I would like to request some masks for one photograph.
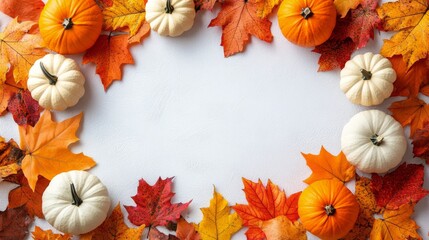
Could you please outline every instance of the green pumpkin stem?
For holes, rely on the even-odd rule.
[[[166,5],[165,10],[167,14],[171,14],[174,10],[174,8],[171,4],[171,0],[167,0],[166,3]]]
[[[72,21],[72,18],[65,18],[63,21],[62,26],[63,24],[64,29],[69,30],[67,29],[71,29],[74,24]]]
[[[378,135],[379,134],[375,134],[371,136],[370,139],[372,143],[376,146],[380,146],[382,142],[384,139],[385,138]]]
[[[73,200],[72,205],[80,206],[83,202],[79,196],[78,195],[76,191],[75,187],[73,183],[70,184],[71,189],[71,193]]]
[[[305,7],[307,8],[302,8],[301,14],[302,18],[303,16],[305,20],[306,19],[310,18],[313,14],[313,13],[309,7]]]
[[[53,75],[47,71],[47,70],[44,66],[44,65],[40,60],[40,66],[42,71],[44,75],[48,78],[50,86],[51,85],[55,85],[57,81],[58,77],[54,75]]]
[[[328,216],[334,215],[336,211],[336,210],[333,205],[329,204],[331,205],[326,205],[325,207],[325,211]]]
[[[365,80],[370,80],[372,76],[372,73],[371,72],[364,69],[360,69],[360,71],[362,74],[362,79]]]

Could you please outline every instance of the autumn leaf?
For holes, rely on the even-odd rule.
[[[403,163],[394,171],[382,176],[375,174],[372,175],[372,181],[371,186],[378,206],[384,208],[391,210],[397,209],[402,205],[408,203],[416,203],[421,199],[427,195],[429,191],[423,188],[424,176],[424,166],[417,164],[409,164]]]
[[[25,176],[28,180],[31,189],[35,190],[39,174],[49,180],[59,173],[74,170],[86,170],[96,165],[92,158],[86,156],[81,153],[77,154],[72,153],[68,148],[69,144],[79,141],[75,134],[80,125],[80,121],[82,117],[82,113],[61,122],[56,122],[52,121],[51,112],[45,110],[35,127],[28,126],[24,127],[20,126],[19,130],[21,142],[20,147],[24,150],[26,155],[22,161],[21,167]]]
[[[105,91],[107,90],[114,80],[120,80],[122,77],[121,65],[126,64],[133,64],[134,61],[128,48],[128,35],[119,35],[115,36],[101,35],[100,36],[92,48],[89,49],[84,56],[82,62],[85,64],[91,62],[96,63],[96,73],[99,74]]]
[[[370,240],[385,240],[408,239],[412,238],[415,239],[422,239],[417,232],[417,230],[419,227],[415,222],[415,221],[410,218],[414,211],[414,204],[405,204],[400,206],[398,210],[386,210],[383,215],[383,218],[375,220],[373,228],[370,235]]]
[[[169,234],[168,235],[163,233],[156,228],[157,227],[151,227],[148,234],[148,240],[180,240],[176,236]]]
[[[356,9],[361,2],[363,0],[334,0],[334,4],[336,8],[337,12],[337,13],[341,15],[341,18],[343,18],[346,16],[350,9]]]
[[[191,223],[188,223],[185,219],[181,218],[180,218],[177,223],[177,227],[176,234],[179,239],[184,240],[197,240],[201,239],[199,234],[195,228],[195,225]]]
[[[287,216],[290,221],[295,221],[299,218],[297,210],[298,210],[298,200],[301,192],[295,193],[291,195],[287,198],[285,192],[269,180],[265,187],[260,180],[256,183],[243,178],[244,190],[248,204],[249,205],[239,204],[232,207],[238,214],[243,221],[243,225],[249,227],[246,233],[247,239],[264,239],[265,235],[259,227],[260,221],[266,221],[279,216]]]
[[[137,206],[124,206],[129,214],[128,219],[134,224],[139,226],[143,224],[150,227],[167,225],[168,221],[175,221],[180,218],[180,213],[187,209],[191,201],[184,203],[178,203],[172,204],[171,200],[175,194],[172,191],[172,178],[163,179],[159,178],[153,186],[149,185],[144,179],[140,179],[136,195],[132,197]]]
[[[26,212],[25,208],[21,207],[19,208],[11,209],[9,208],[4,211],[0,211],[0,239],[9,240],[15,240],[26,239],[27,234],[30,233],[28,229],[33,220]]]
[[[266,42],[272,42],[273,37],[270,30],[271,22],[265,18],[260,18],[257,14],[261,6],[261,1],[257,0],[226,0],[222,3],[221,10],[215,19],[210,22],[209,27],[219,26],[222,27],[222,37],[221,44],[224,48],[224,56],[227,57],[244,50],[244,46],[250,41],[250,35],[253,35]]]
[[[8,104],[8,109],[12,114],[15,122],[19,125],[27,125],[34,126],[40,118],[40,113],[43,109],[39,105],[37,101],[32,98],[31,93],[27,90],[23,91],[19,91],[16,93],[12,94]]]
[[[306,231],[302,224],[298,221],[293,222],[289,220],[286,216],[279,216],[267,221],[261,222],[260,227],[265,234],[267,240],[306,240],[307,238]]]
[[[263,19],[268,17],[272,12],[275,7],[282,1],[280,0],[265,0],[260,2],[262,2],[262,7],[259,7],[257,11],[257,16]]]
[[[49,229],[48,230],[44,230],[37,226],[36,225],[34,232],[32,232],[33,239],[36,240],[68,240],[72,239],[72,235],[68,234],[57,234],[53,233],[53,231]]]
[[[413,138],[416,130],[423,128],[424,122],[429,121],[429,105],[424,102],[424,101],[414,97],[408,99],[392,103],[389,109],[392,113],[392,116],[403,126],[410,125],[410,138]]]
[[[307,154],[302,154],[306,160],[308,166],[311,168],[312,172],[311,176],[304,181],[305,183],[310,184],[316,181],[324,179],[337,179],[344,183],[350,181],[354,177],[355,173],[355,167],[348,162],[343,152],[340,152],[339,155],[335,156],[331,154],[322,146],[319,155]]]
[[[151,28],[150,29],[150,25],[148,22],[144,22],[140,29],[138,31],[134,36],[129,36],[128,40],[128,44],[131,45],[138,44],[136,43],[141,43],[143,40],[144,39],[149,36]]]
[[[13,174],[17,174],[20,169],[21,169],[20,165],[22,160],[24,156],[24,152],[21,150],[13,139],[12,139],[7,142],[1,141],[0,142],[0,178],[4,178],[8,176]]]
[[[35,61],[45,55],[46,53],[42,47],[42,37],[38,34],[30,34],[28,33],[36,23],[29,21],[18,23],[17,18],[15,18],[6,26],[3,32],[0,32],[0,83],[6,82],[6,74],[9,70],[9,63],[13,72],[13,76],[16,83],[21,82],[26,83],[29,70]]]
[[[212,10],[216,2],[219,2],[216,0],[194,0],[195,5],[195,9],[198,11],[199,10]]]
[[[0,11],[13,18],[14,18],[18,17],[19,21],[33,21],[37,22],[39,19],[40,12],[41,12],[44,6],[44,2],[41,0],[2,0],[2,2],[0,5]]]
[[[414,157],[419,157],[427,161],[425,162],[429,164],[429,121],[424,123],[423,128],[421,129],[416,130],[412,143],[413,145],[413,151]]]
[[[205,208],[201,208],[203,215],[203,220],[199,223],[198,227],[198,231],[202,239],[212,239],[216,240],[221,239],[228,240],[226,239],[231,239],[232,235],[238,231],[242,228],[242,222],[239,216],[235,213],[230,214],[230,208],[225,198],[220,194],[214,190],[213,197],[210,201],[209,207]]]
[[[143,24],[145,19],[145,5],[146,1],[136,0],[113,0],[113,5],[104,9],[103,11],[104,21],[104,28],[107,30],[116,30],[127,26],[130,30],[130,36],[134,36],[136,34]]]
[[[140,239],[142,235],[145,225],[142,225],[136,228],[130,228],[124,223],[124,219],[119,202],[114,209],[111,214],[103,223],[103,224],[98,227],[94,230],[88,233],[81,236],[81,240],[89,239],[96,240],[117,240],[136,239]]]
[[[356,44],[349,38],[342,40],[330,39],[324,43],[318,46],[312,51],[321,54],[318,62],[319,66],[318,71],[328,71],[336,69],[343,68],[346,62],[350,59],[351,55],[356,48]]]
[[[429,2],[426,0],[400,0],[396,2],[389,2],[382,4],[380,8],[377,9],[378,14],[382,21],[384,31],[399,31],[389,40],[385,40],[380,52],[383,55],[387,57],[391,57],[395,55],[402,55],[403,59],[407,66],[409,68],[420,59],[428,58],[429,48],[429,28],[427,27],[429,24]]]
[[[393,84],[394,84],[394,89],[391,96],[406,96],[417,97],[419,93],[421,87],[429,83],[429,62],[427,59],[419,60],[408,69],[407,64],[403,61],[403,57],[399,55],[395,55],[389,59],[392,64],[392,66],[396,73],[397,77]]]

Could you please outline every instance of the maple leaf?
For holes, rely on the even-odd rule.
[[[132,36],[136,34],[143,24],[145,17],[145,7],[146,1],[132,0],[113,0],[112,6],[107,8],[103,9],[104,23],[104,28],[107,30],[115,30],[120,28],[127,27],[130,29],[130,35]]]
[[[398,210],[386,210],[383,215],[383,218],[375,220],[373,228],[370,235],[370,240],[385,240],[408,239],[412,238],[415,239],[421,239],[416,230],[420,227],[410,218],[413,213],[414,209],[414,204],[405,204],[400,206]]]
[[[37,22],[39,19],[40,12],[41,12],[44,6],[44,4],[42,0],[22,0],[18,1],[14,0],[2,0],[2,3],[0,5],[0,11],[13,18],[19,17],[17,18],[21,21],[33,21]]]
[[[29,225],[34,221],[26,212],[25,208],[22,207],[20,208],[11,209],[9,208],[4,211],[0,211],[0,239],[13,240],[26,239],[27,234],[29,233],[28,229]]]
[[[266,18],[271,14],[273,10],[281,1],[282,0],[266,0],[262,1],[262,7],[259,7],[257,10],[257,16],[261,18]]]
[[[53,231],[49,229],[48,230],[44,230],[37,226],[36,225],[34,232],[32,232],[32,236],[34,240],[67,240],[72,239],[72,235],[68,234],[57,234],[53,233]]]
[[[168,235],[161,232],[156,228],[154,226],[152,229],[151,227],[148,235],[148,239],[151,240],[180,240],[176,236],[169,234]]]
[[[224,56],[227,57],[244,50],[244,47],[250,39],[250,35],[253,35],[266,42],[272,42],[273,37],[270,30],[271,23],[268,19],[257,16],[257,13],[260,8],[261,1],[257,0],[226,0],[222,3],[221,10],[215,19],[210,22],[209,27],[220,26],[222,27],[222,37],[221,44],[224,48]]]
[[[429,24],[429,2],[426,0],[400,0],[396,2],[390,2],[382,4],[377,10],[379,16],[382,20],[384,31],[399,31],[389,40],[385,40],[380,52],[383,55],[387,57],[391,57],[395,55],[402,55],[407,67],[409,68],[417,61],[428,57],[429,49],[429,28],[427,27]]]
[[[195,228],[194,224],[188,223],[185,219],[181,218],[180,218],[177,223],[177,227],[176,234],[179,239],[184,240],[197,240],[201,239],[199,234]]]
[[[295,193],[291,195],[287,199],[285,192],[279,189],[280,188],[269,180],[265,188],[260,179],[257,184],[244,178],[243,177],[244,190],[248,204],[249,205],[239,204],[232,207],[238,214],[243,221],[243,225],[249,227],[246,233],[247,239],[264,239],[265,235],[259,227],[260,221],[264,221],[272,219],[279,216],[287,216],[290,221],[295,221],[299,218],[297,210],[298,210],[298,200],[301,192]]]
[[[12,95],[20,91],[24,90],[23,86],[19,83],[15,83],[15,81],[13,77],[13,68],[12,66],[6,74],[6,80],[4,83],[0,83],[0,116],[6,113],[10,98],[12,97]]]
[[[313,52],[320,53],[321,55],[318,62],[319,66],[318,71],[328,71],[333,70],[339,68],[343,68],[346,62],[350,59],[351,55],[356,48],[356,44],[349,38],[343,39],[345,40],[330,39],[318,46],[316,46]]]
[[[172,178],[167,178],[164,180],[159,178],[155,184],[151,186],[143,179],[140,180],[136,195],[132,197],[137,206],[124,206],[129,214],[128,219],[134,224],[138,226],[144,224],[149,227],[158,226],[163,226],[167,225],[168,221],[176,221],[180,216],[181,212],[187,209],[191,201],[184,203],[171,204],[171,199],[175,194],[171,191],[172,187]]]
[[[218,2],[218,0],[194,0],[195,7],[196,11],[201,10],[199,9],[206,10],[212,10],[216,2]],[[219,1],[222,2],[222,1],[223,0]]]
[[[150,25],[148,22],[144,22],[140,29],[138,31],[134,36],[129,36],[128,40],[128,44],[131,45],[139,43],[141,43],[143,40],[144,39],[149,36],[151,28],[150,29]]]
[[[25,21],[19,24],[16,17],[6,26],[3,32],[0,32],[0,83],[6,82],[6,74],[10,68],[13,69],[13,76],[16,83],[21,82],[26,83],[29,70],[35,61],[45,55],[46,51],[42,47],[42,39],[40,34],[28,34],[28,33],[36,23],[29,21]]]
[[[340,152],[339,155],[335,156],[331,154],[322,146],[319,155],[307,154],[302,154],[306,160],[308,166],[311,168],[312,172],[311,176],[304,181],[305,183],[310,184],[316,181],[324,179],[337,179],[343,183],[347,182],[353,178],[355,174],[355,167],[348,162],[343,152]]]
[[[101,35],[100,36],[92,48],[89,49],[84,56],[82,62],[85,64],[93,61],[96,65],[96,73],[99,74],[105,91],[107,90],[114,80],[120,80],[122,77],[121,66],[124,64],[133,64],[134,61],[128,48],[128,35],[119,35],[115,36]]]
[[[203,215],[203,220],[199,223],[198,227],[198,231],[202,239],[215,239],[213,240],[222,239],[231,239],[231,236],[242,228],[242,222],[240,218],[237,213],[230,214],[230,208],[225,198],[220,194],[214,190],[213,197],[210,201],[209,207],[205,208],[201,208]]]
[[[423,124],[423,128],[421,129],[416,130],[413,141],[412,140],[413,147],[413,151],[414,157],[419,157],[427,161],[425,162],[429,164],[429,142],[428,144],[429,138],[429,121]]]
[[[14,121],[19,125],[27,125],[34,126],[40,118],[40,113],[42,109],[39,105],[37,101],[32,98],[31,93],[27,90],[23,91],[19,91],[16,93],[12,94],[8,104],[8,110],[12,113]]]
[[[417,97],[419,93],[421,86],[429,84],[429,65],[427,59],[419,60],[408,69],[407,64],[403,61],[403,57],[399,55],[395,55],[389,59],[392,64],[392,66],[396,73],[397,77],[393,84],[394,84],[394,89],[391,96],[408,96]]]
[[[343,18],[346,16],[350,9],[356,9],[358,6],[362,1],[363,0],[334,0],[334,4],[336,8],[337,12],[337,13],[341,15],[341,18]]]
[[[424,121],[429,121],[429,105],[422,100],[415,97],[410,98],[405,100],[399,101],[392,103],[388,109],[392,112],[392,116],[403,126],[410,125],[410,137],[413,138],[416,130],[423,128]]]
[[[12,139],[7,142],[7,143],[3,141],[0,141],[0,178],[4,178],[8,176],[13,174],[17,174],[20,169],[20,165],[22,160],[24,156],[24,152],[21,150],[13,139]]]
[[[89,239],[96,240],[117,240],[136,239],[140,239],[142,235],[145,225],[142,225],[136,228],[130,228],[124,223],[124,219],[119,202],[114,209],[109,217],[98,227],[92,231],[81,236],[81,240]]]
[[[306,231],[301,222],[297,221],[293,222],[285,216],[279,216],[267,221],[261,222],[260,227],[265,234],[267,240],[307,240]]]
[[[23,172],[29,183],[30,188],[34,191],[39,174],[40,175],[50,180],[56,175],[62,172],[73,170],[86,170],[96,165],[92,158],[86,156],[81,153],[77,154],[72,153],[68,148],[69,144],[79,141],[75,134],[80,124],[82,113],[73,117],[60,122],[53,122],[50,111],[45,110],[35,127],[27,126],[19,126],[20,140],[20,146],[26,153],[21,166]]]
[[[409,164],[403,163],[394,171],[382,176],[375,174],[372,175],[372,181],[371,186],[378,205],[380,207],[388,209],[397,209],[402,205],[408,203],[416,203],[421,199],[427,195],[429,191],[423,188],[424,174],[424,166],[417,164]]]

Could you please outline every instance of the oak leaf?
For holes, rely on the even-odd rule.
[[[424,123],[423,128],[421,129],[416,130],[412,143],[413,145],[413,151],[414,157],[419,157],[427,161],[425,162],[429,164],[429,121]]]
[[[245,45],[250,41],[250,35],[253,35],[266,42],[272,42],[273,37],[270,30],[271,22],[266,18],[259,17],[257,13],[261,7],[261,1],[257,0],[226,0],[222,3],[221,10],[215,19],[210,22],[209,27],[219,26],[222,27],[222,36],[221,45],[224,49],[224,56],[227,57],[239,52],[243,52]]]
[[[394,171],[382,176],[375,174],[372,175],[372,181],[371,185],[378,207],[389,209],[397,209],[402,205],[408,203],[416,203],[421,199],[427,195],[429,191],[423,188],[424,176],[424,166],[419,164],[409,164],[403,163]]]
[[[4,211],[0,211],[0,239],[9,240],[15,240],[26,239],[26,237],[29,232],[29,225],[33,222],[33,218],[30,217],[24,207],[19,208],[11,209],[9,208]]]
[[[31,93],[27,90],[23,91],[19,91],[13,94],[10,99],[8,105],[8,110],[13,116],[14,121],[19,125],[27,125],[34,126],[40,118],[40,113],[43,109],[40,107],[38,102],[32,98]]]
[[[96,73],[99,74],[105,91],[107,90],[114,80],[120,80],[122,77],[122,73],[121,68],[123,64],[133,64],[134,61],[129,50],[128,39],[128,35],[119,35],[115,36],[101,35],[100,36],[92,48],[89,49],[85,54],[82,62],[85,64],[91,62],[96,63]]]
[[[376,219],[372,230],[370,236],[370,240],[386,240],[409,239],[422,239],[417,232],[418,226],[415,221],[410,218],[413,213],[414,209],[414,204],[404,204],[396,210],[386,210],[383,215],[382,219]]]
[[[26,153],[21,166],[23,172],[29,183],[30,188],[34,191],[39,174],[49,180],[50,180],[56,175],[62,172],[73,170],[85,170],[92,167],[96,164],[90,157],[86,156],[82,153],[76,154],[72,153],[68,148],[69,144],[79,141],[75,134],[79,127],[82,113],[73,117],[60,122],[56,122],[52,121],[51,112],[45,110],[35,127],[27,126],[19,126],[20,140],[20,146]]]
[[[150,227],[167,225],[168,221],[175,221],[180,218],[180,214],[187,209],[191,201],[184,203],[178,203],[172,204],[171,201],[175,194],[172,191],[172,178],[167,178],[164,180],[159,178],[153,186],[149,185],[144,179],[140,179],[136,195],[132,197],[137,206],[124,206],[129,215],[128,218],[134,224],[139,226],[143,224]]]
[[[426,59],[419,60],[415,63],[409,68],[408,68],[401,55],[396,55],[389,58],[393,68],[395,70],[397,77],[393,84],[394,85],[394,89],[391,96],[406,96],[417,97],[421,88],[429,83],[429,61]]]
[[[396,2],[388,2],[381,5],[377,10],[379,16],[382,20],[384,31],[399,31],[389,40],[385,40],[380,52],[383,55],[387,57],[391,57],[395,55],[402,55],[403,59],[407,66],[409,68],[420,59],[428,58],[429,48],[429,28],[427,27],[429,24],[429,2],[426,0],[400,0]]]
[[[197,240],[201,239],[199,234],[196,229],[194,224],[190,223],[188,223],[185,219],[181,218],[180,218],[177,223],[177,227],[176,234],[179,239],[184,240]]]
[[[265,234],[267,240],[306,240],[307,238],[306,231],[301,222],[297,221],[293,222],[285,216],[280,216],[260,223],[260,227]]]
[[[103,9],[104,25],[105,30],[116,30],[127,26],[130,30],[130,36],[134,36],[142,26],[144,22],[146,13],[145,9],[146,1],[140,0],[113,0],[112,6],[107,8]]]
[[[53,231],[49,229],[48,230],[44,230],[37,226],[36,225],[34,232],[32,232],[33,239],[36,240],[68,240],[72,239],[72,235],[68,234],[57,234],[53,233]]]
[[[265,235],[259,226],[260,222],[269,220],[279,216],[286,216],[290,221],[295,221],[299,218],[298,213],[298,200],[301,192],[295,193],[291,195],[287,198],[285,192],[269,180],[265,187],[260,180],[256,183],[243,178],[244,190],[248,204],[249,205],[242,204],[238,204],[233,207],[243,221],[243,225],[250,228],[245,232],[248,239],[264,239]]]
[[[18,0],[20,1],[12,0],[2,0],[2,2],[0,5],[0,11],[13,18],[14,18],[18,17],[19,21],[33,21],[37,22],[39,19],[40,14],[44,6],[44,2],[41,0]]]
[[[305,183],[310,184],[316,181],[324,179],[337,179],[344,183],[350,181],[354,177],[355,173],[355,167],[348,162],[343,152],[341,152],[336,156],[330,154],[322,145],[319,155],[307,154],[302,154],[306,160],[307,164],[311,169],[312,173],[310,177],[304,180]]]
[[[429,121],[429,105],[424,102],[424,101],[420,99],[415,97],[410,98],[402,101],[393,102],[388,109],[392,112],[392,116],[403,126],[410,125],[410,138],[413,138],[416,130],[423,128],[424,122]]]
[[[13,174],[17,174],[20,169],[21,169],[20,165],[22,160],[24,156],[24,153],[19,147],[13,139],[12,139],[7,142],[6,143],[3,138],[3,141],[0,141],[0,178],[4,178],[8,176]]]
[[[26,83],[29,70],[35,61],[45,55],[46,51],[42,47],[42,39],[40,34],[29,34],[28,32],[33,28],[36,23],[29,21],[18,23],[17,18],[15,18],[6,26],[3,32],[0,32],[0,83],[6,82],[6,74],[11,68],[13,71],[13,76],[16,83],[21,82]]]
[[[363,0],[334,0],[334,4],[336,8],[337,12],[337,13],[341,15],[341,18],[343,18],[346,16],[350,9],[356,9],[361,2]]]
[[[119,202],[114,209],[109,217],[98,227],[92,231],[81,236],[81,240],[117,240],[136,239],[140,239],[142,235],[145,225],[142,225],[136,228],[130,228],[124,223],[124,219]]]
[[[343,40],[331,39],[327,40],[326,42],[320,45],[315,47],[315,49],[311,51],[321,54],[318,62],[319,66],[318,71],[328,71],[336,69],[343,68],[346,62],[350,59],[353,52],[356,48],[356,44],[349,38],[347,38]]]

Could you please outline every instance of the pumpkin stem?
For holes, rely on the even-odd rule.
[[[62,24],[63,26],[66,30],[71,29],[74,24],[72,21],[72,18],[65,18]]]
[[[44,66],[42,62],[40,60],[40,66],[42,71],[44,75],[48,78],[50,86],[51,85],[55,85],[57,81],[58,77],[54,75],[53,75],[47,71],[47,70]]]
[[[325,211],[328,216],[334,215],[336,211],[336,210],[333,205],[329,204],[331,205],[326,205],[325,207]]]
[[[373,135],[372,135],[370,139],[372,143],[376,146],[380,146],[380,145],[384,139],[385,138],[378,135],[379,134],[375,134]]]
[[[313,13],[309,7],[305,7],[307,8],[302,8],[301,15],[303,17],[305,18],[303,19],[307,19],[313,15]]]
[[[167,14],[171,14],[174,10],[174,8],[171,4],[171,0],[167,0],[166,3],[166,5],[165,10]]]
[[[73,200],[72,205],[80,206],[83,202],[79,196],[78,195],[75,188],[73,183],[70,184],[71,190],[71,192]]]
[[[370,80],[372,76],[372,73],[371,72],[364,69],[360,69],[360,71],[362,74],[362,79],[365,80]]]

